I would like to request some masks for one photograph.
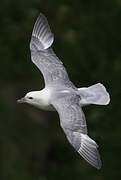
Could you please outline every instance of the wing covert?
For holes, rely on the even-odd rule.
[[[87,128],[85,116],[82,110],[82,109],[79,104],[79,96],[75,94],[71,94],[58,99],[54,100],[54,103],[52,100],[52,104],[58,112],[59,113],[60,121],[61,126],[68,137],[67,131],[77,132],[85,134],[87,134]]]

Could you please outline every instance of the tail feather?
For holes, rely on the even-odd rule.
[[[33,50],[41,50],[48,49],[52,44],[54,40],[54,37],[52,33],[48,24],[48,22],[45,16],[41,13],[40,14],[36,21],[33,29],[32,36],[30,44],[30,49]]]
[[[109,104],[110,100],[110,98],[109,94],[106,90],[106,89],[101,83],[97,83],[97,84],[91,86],[87,88],[78,88],[80,96],[81,96],[81,100],[80,103],[82,105],[94,104],[101,105],[105,105]]]
[[[101,162],[99,153],[97,147],[98,149],[98,146],[95,141],[91,139],[88,135],[84,134],[81,134],[81,146],[78,151],[79,154],[89,163],[96,168],[99,169],[101,168]]]

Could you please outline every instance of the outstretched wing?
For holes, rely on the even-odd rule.
[[[83,112],[80,106],[79,105],[79,99],[78,95],[73,95],[75,94],[71,95],[54,100],[54,102],[52,102],[52,104],[58,112],[59,114],[61,127],[62,127],[69,141],[76,150],[85,160],[98,169],[101,167],[101,162],[99,154],[97,148],[98,147],[96,143],[87,135],[87,129],[85,117]]]
[[[42,73],[44,77],[46,87],[47,86],[63,86],[75,88],[75,87],[69,79],[66,70],[63,65],[63,64],[58,58],[50,47],[52,44],[54,40],[54,38],[49,26],[47,20],[44,15],[40,13],[40,14],[35,23],[32,34],[30,45],[31,55],[32,61],[39,69]]]

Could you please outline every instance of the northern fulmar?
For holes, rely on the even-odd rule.
[[[60,124],[67,138],[70,143],[81,156],[89,163],[96,168],[99,169],[101,168],[101,163],[100,156],[98,150],[98,146],[95,141],[88,136],[85,116],[82,110],[82,106],[92,104],[102,105],[106,105],[110,102],[110,97],[104,86],[100,83],[98,83],[89,87],[78,88],[70,81],[66,70],[62,62],[58,58],[51,47],[54,40],[54,37],[51,31],[46,18],[41,12],[36,21],[34,26],[30,43],[31,57],[32,61],[40,70],[44,77],[45,84],[45,88],[39,91],[33,91],[28,93],[22,98],[17,103],[27,103],[37,107],[41,109],[46,110],[53,111],[53,110],[58,112],[60,120]]]

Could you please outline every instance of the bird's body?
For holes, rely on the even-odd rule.
[[[63,88],[65,89],[60,88],[62,89],[57,88],[57,89],[50,87],[45,87],[45,88],[39,91],[33,91],[29,93],[27,93],[26,97],[27,97],[31,96],[34,97],[34,102],[30,101],[29,104],[33,105],[40,109],[47,111],[56,111],[56,110],[52,104],[51,103],[54,99],[58,99],[64,97],[66,97],[72,94],[72,92],[75,93],[73,89],[65,88],[67,89]],[[76,92],[77,96],[78,94],[78,89]],[[81,97],[80,98],[81,100]]]
[[[87,88],[77,88],[69,79],[67,72],[62,63],[55,54],[52,49],[51,46],[54,40],[54,38],[49,26],[47,20],[44,15],[40,13],[39,17],[38,17],[33,29],[32,36],[30,44],[31,55],[33,63],[39,68],[42,73],[44,77],[45,83],[45,87],[43,90],[30,92],[26,94],[24,98],[17,101],[20,103],[27,103],[44,110],[55,111],[59,113],[60,120],[60,124],[66,135],[66,136],[70,143],[83,158],[93,166],[99,169],[101,166],[101,162],[100,157],[98,151],[98,147],[94,140],[91,139],[87,134],[87,128],[85,116],[82,110],[82,106],[90,104],[106,105],[109,103],[110,99],[109,95],[106,90],[104,86],[100,83],[91,86]]]

